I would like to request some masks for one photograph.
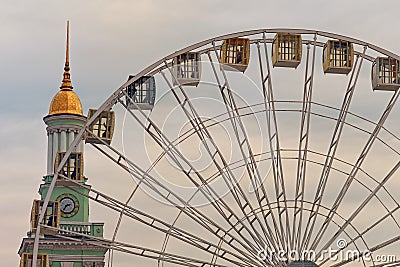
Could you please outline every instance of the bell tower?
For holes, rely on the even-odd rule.
[[[84,175],[84,140],[81,140],[77,147],[70,155],[66,163],[59,174],[47,208],[43,222],[47,227],[41,228],[41,235],[39,239],[39,252],[36,266],[45,267],[100,267],[104,266],[104,256],[108,249],[91,245],[83,241],[92,237],[103,238],[103,223],[89,223],[89,202],[88,195],[91,188],[87,183],[87,179]],[[87,119],[83,113],[80,99],[74,91],[71,80],[69,56],[69,20],[67,23],[66,56],[63,77],[60,89],[53,98],[51,102],[48,115],[44,117],[48,139],[47,152],[47,170],[39,189],[40,199],[34,200],[31,215],[31,229],[23,240],[18,253],[21,258],[20,267],[30,267],[32,262],[34,237],[38,222],[39,215],[55,172],[73,141],[85,124]]]
[[[69,24],[67,21],[67,31],[66,56],[62,83],[59,90],[52,100],[50,106],[48,115],[43,119],[47,126],[48,145],[47,158],[47,174],[45,178],[45,183],[40,188],[40,193],[43,200],[46,196],[49,185],[53,176],[52,175],[75,137],[84,125],[87,118],[83,115],[81,102],[78,96],[73,90],[71,79],[69,61]],[[60,202],[60,221],[71,221],[88,222],[89,210],[88,198],[81,196],[88,193],[89,185],[87,189],[77,186],[66,181],[58,181],[52,195],[51,200]],[[75,150],[71,154],[61,173],[62,178],[68,178],[84,185],[87,179],[84,176],[84,167],[83,162],[84,144],[82,140]],[[82,194],[76,194],[77,191]]]

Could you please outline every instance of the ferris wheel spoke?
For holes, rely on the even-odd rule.
[[[372,253],[380,250],[381,249],[400,241],[400,236],[396,236],[396,237],[390,239],[386,241],[382,242],[375,246],[370,249],[369,252]],[[362,251],[360,252],[352,258],[344,260],[336,264],[332,265],[332,267],[337,267],[342,266],[360,258],[362,258],[364,251]]]
[[[366,185],[357,179],[355,178],[356,181],[369,191],[370,191],[373,196],[377,199],[382,206],[384,206],[387,213],[382,217],[380,218],[365,230],[361,232],[356,229],[352,224],[352,219],[348,219],[340,218],[347,222],[348,220],[348,225],[344,224],[345,225],[339,227],[339,231],[346,232],[346,228],[350,226],[358,234],[354,238],[350,238],[347,242],[347,246],[352,244],[356,245],[355,242],[360,238],[365,245],[369,249],[367,244],[364,239],[364,236],[385,220],[390,217],[391,217],[400,230],[400,225],[393,215],[400,208],[400,204],[395,200],[387,189],[383,185],[381,188],[389,195],[392,200],[396,203],[397,207],[391,210],[387,207],[383,201],[376,193],[374,195],[373,192],[377,188],[371,189]],[[378,183],[378,188],[380,183],[375,179],[371,177],[361,169],[360,170],[365,174],[371,178],[372,178],[374,182]],[[331,256],[335,256],[345,249],[345,246],[344,248],[338,250]],[[316,253],[317,256],[321,255],[323,248]],[[329,260],[326,259],[319,264],[323,264]],[[326,219],[329,216],[325,216]],[[348,175],[348,173],[345,174]]]
[[[361,69],[364,57],[357,56],[345,94],[335,128],[328,150],[323,168],[319,182],[317,188],[314,199],[314,203],[311,211],[309,215],[305,230],[303,235],[303,239],[301,243],[300,252],[307,247],[310,241],[314,228],[316,221],[316,214],[318,213],[319,205],[322,201],[322,199],[329,176],[332,164],[333,163],[337,148],[342,132],[345,121],[351,102]],[[363,55],[365,54],[367,47],[364,47]]]
[[[55,234],[55,237],[57,237],[72,241],[81,242],[91,245],[101,247],[118,251],[142,257],[176,264],[184,266],[211,266],[209,262],[207,261],[191,257],[179,255],[174,253],[168,253],[155,249],[139,246],[134,245],[122,242],[112,242],[110,240],[81,233],[77,233],[72,231],[65,230],[65,233],[70,233],[79,236],[80,238],[64,235]],[[240,262],[233,262],[239,266],[251,266]],[[58,229],[56,228],[44,225],[42,226],[49,229],[56,230]],[[214,263],[212,266],[218,266],[223,267],[228,266]]]
[[[331,212],[336,211],[340,205],[354,179],[362,165],[377,137],[384,124],[397,100],[399,96],[399,91],[396,91],[390,100],[384,112],[371,135],[370,136],[359,157],[358,158],[346,180],[345,184],[342,188],[333,205],[330,213],[328,217],[324,222],[321,227],[313,243],[312,247],[314,248],[317,246],[326,230],[328,227],[330,219],[332,215]],[[399,168],[398,164],[389,172],[389,173],[384,179],[381,184],[386,182],[394,173]],[[382,186],[378,184],[377,190],[381,190]]]
[[[361,232],[357,231],[357,236],[356,236],[352,238],[347,242],[347,246],[354,244],[354,245],[357,243],[355,243],[358,239],[362,239],[364,243],[366,243],[364,240],[364,236],[369,232],[386,220],[387,218],[392,217],[394,220],[393,215],[396,211],[400,210],[400,205],[396,206],[393,210],[389,211],[382,217],[378,219],[378,220]],[[338,250],[331,256],[335,256],[345,249],[346,248],[343,248]],[[321,265],[327,262],[330,259],[326,259],[320,263]],[[322,250],[320,250],[317,255],[321,255]],[[370,247],[366,246],[369,251],[370,251]],[[356,229],[355,227],[352,228]]]
[[[205,126],[201,118],[197,113],[194,107],[177,79],[170,68],[165,64],[167,68],[173,77],[173,78],[178,84],[179,89],[184,97],[184,99],[180,99],[178,95],[174,91],[173,87],[162,71],[161,73],[165,81],[174,93],[174,95],[188,118],[199,137],[203,141],[207,137],[210,141],[215,151],[211,153],[209,146],[205,142],[206,149],[225,182],[230,189],[231,187],[231,193],[253,231],[254,232],[248,232],[261,247],[264,242],[264,238],[260,235],[258,231],[254,226],[254,221],[247,220],[247,214],[255,212],[251,204],[248,200],[240,185],[231,171],[219,148],[215,143],[211,135]],[[217,156],[221,161],[223,166],[221,166],[214,157]],[[185,106],[180,103],[184,103],[189,106],[190,110],[187,110]],[[262,223],[261,226],[263,230]]]
[[[120,210],[116,226],[115,227],[112,237],[111,242],[113,242],[116,240],[118,232],[120,228],[122,221],[124,213],[130,201],[131,201],[139,187],[142,181],[139,181],[133,189],[131,193],[125,202],[123,208]],[[110,253],[110,255],[108,259],[108,266],[112,265],[114,253],[115,252],[111,249],[109,253]]]
[[[217,256],[228,261],[233,261],[225,256],[229,255],[248,264],[257,264],[257,262],[251,261],[252,257],[243,250],[241,250],[237,247],[232,246],[238,253],[234,253],[230,250],[218,247],[209,241],[199,237],[170,224],[147,213],[141,211],[130,206],[126,206],[121,202],[95,190],[91,190],[97,195],[95,197],[87,196],[92,200],[119,212],[123,213],[125,215],[158,231],[169,235],[195,248],[200,249],[209,253],[214,256],[217,250],[221,252]],[[216,236],[224,241],[224,243],[231,245],[235,245],[235,243],[232,244],[233,238],[226,240],[217,235]],[[209,232],[214,233],[218,233],[219,229],[223,233],[227,232],[219,227],[217,231],[213,230]],[[203,223],[199,225],[205,229],[212,229]]]
[[[63,122],[49,125],[48,166],[39,208],[36,229],[32,226],[29,238],[24,240],[22,263],[28,258],[35,267],[39,258],[43,264],[42,255],[51,259],[57,252],[46,252],[43,243],[49,237],[83,245],[107,253],[110,266],[118,254],[128,254],[137,259],[165,266],[217,267],[232,266],[255,267],[288,265],[292,260],[283,261],[276,255],[262,259],[259,253],[280,251],[313,252],[319,266],[351,266],[362,259],[361,266],[377,265],[374,258],[370,264],[363,256],[364,251],[385,253],[397,248],[400,240],[400,202],[396,199],[395,186],[389,186],[399,172],[400,160],[393,157],[386,170],[382,164],[370,171],[367,164],[374,168],[373,152],[390,153],[399,156],[397,146],[400,139],[384,125],[396,102],[400,93],[400,56],[368,43],[350,37],[314,30],[286,29],[262,29],[228,34],[209,39],[176,51],[151,64],[124,83],[96,110],[90,110],[86,119],[82,116],[69,134],[63,132],[69,116],[52,117]],[[131,176],[122,197],[107,194],[79,180],[72,180],[69,170],[73,168],[84,178],[83,165],[76,165],[78,152],[83,157],[83,142],[91,144],[94,149]],[[71,217],[58,213],[61,223],[50,226],[45,225],[48,216],[55,216],[47,205],[55,206],[50,199],[61,199],[59,186],[99,206],[116,216],[111,234],[106,238],[85,218],[83,223],[69,222]],[[119,103],[133,119],[133,124],[145,133],[143,137],[150,141],[152,150],[148,158],[135,161],[115,144],[119,137],[113,139],[114,127],[119,125],[114,116],[120,111],[112,108]],[[365,84],[364,62],[372,62],[372,89],[394,92],[381,117],[377,120],[350,112],[356,86]],[[315,68],[321,65],[315,61],[321,47],[323,73],[349,74],[340,103],[333,107],[321,100],[313,101],[316,83],[322,83]],[[225,67],[230,65],[251,76],[260,72],[263,100],[243,105],[233,86],[240,76],[231,75]],[[163,104],[172,104],[189,127],[182,127],[177,137],[166,132],[167,120],[160,122],[157,114],[163,107],[154,109],[156,93],[168,91],[173,100],[167,99]],[[287,68],[301,66],[302,99],[278,99],[291,93],[290,88],[283,90],[272,83],[272,72],[278,72],[284,68],[272,68],[271,64],[286,68],[282,74],[290,73]],[[210,117],[201,116],[204,108],[192,98],[201,92],[188,90],[186,86],[200,85],[218,86],[222,105],[217,108],[205,107]],[[263,118],[262,133],[266,135],[261,147],[253,147],[252,143],[258,143],[248,131],[247,122],[251,116],[259,116]],[[353,149],[344,151],[343,159],[338,157],[348,130],[366,138],[359,151]],[[136,239],[124,243],[122,234],[124,222],[137,225],[143,230],[138,237],[150,234],[148,240]],[[340,238],[346,238],[346,246],[323,260],[319,256]],[[320,130],[325,125],[333,126],[331,133],[318,132],[315,151],[311,150],[310,130]],[[297,118],[297,123],[289,123],[283,128],[292,129],[282,134],[280,119],[290,117]],[[213,132],[220,126],[228,126],[225,132],[233,135],[228,140]],[[180,181],[190,184],[186,189],[167,180],[169,176],[179,177]],[[352,188],[364,193],[358,203],[351,202]],[[336,255],[349,249],[355,249],[349,258],[333,259]],[[188,150],[186,154],[181,148],[193,148],[192,140],[201,142],[201,151]],[[400,266],[400,260],[393,258],[383,264],[389,267]],[[320,151],[320,138],[328,137],[326,151]],[[376,95],[362,94],[363,100],[376,102]],[[224,151],[229,145],[237,150],[229,158]],[[201,73],[204,56],[208,56],[206,72]],[[381,208],[369,217],[368,208]],[[335,177],[344,178],[342,183],[333,183]],[[257,45],[258,59],[251,58]],[[316,182],[312,176],[316,170],[319,175]],[[46,229],[57,234],[46,236]],[[290,79],[286,84],[292,85],[297,81]],[[372,176],[382,171],[386,172],[378,177]],[[266,175],[262,172],[272,164]],[[321,94],[325,99],[333,94]],[[196,160],[189,157],[201,154]],[[213,82],[205,82],[211,75]],[[351,163],[345,158],[356,158]],[[140,201],[144,196],[146,204]],[[316,129],[311,128],[316,121]]]
[[[340,161],[347,165],[351,166],[355,166],[347,162],[341,160],[337,158],[335,158],[335,161]],[[366,185],[356,179],[361,185],[367,189],[372,192],[373,190],[368,188]],[[351,226],[355,232],[356,231],[358,234],[357,228],[355,228],[350,222],[349,226]],[[318,154],[322,156],[324,156],[324,154],[316,153],[318,152],[309,151],[309,152]],[[395,211],[391,212],[390,211],[390,210],[386,208],[389,216],[391,214]],[[354,239],[348,242],[349,245],[353,243],[356,240]],[[378,196],[376,196],[379,201],[380,201],[383,206],[385,204],[380,200]],[[316,164],[318,164],[322,166],[324,164],[317,162],[313,162]],[[341,172],[341,170],[333,168],[331,169]],[[372,177],[369,177],[372,179],[377,182],[377,180]],[[342,174],[348,175],[349,173],[342,172],[344,173]],[[338,227],[342,227],[340,225],[335,223]],[[362,235],[359,235],[356,239],[360,237],[362,238]],[[333,255],[334,256],[341,251],[339,250],[338,252]],[[346,236],[348,236],[350,240],[350,236],[346,233]],[[369,176],[368,173],[364,173],[368,176]],[[366,246],[368,245],[363,241]],[[345,220],[345,219],[341,217],[341,219]],[[362,169],[359,170],[363,171]],[[389,192],[386,193],[390,194]],[[327,208],[324,209],[328,210]],[[323,261],[321,264],[324,263]],[[243,165],[244,164],[240,165],[243,166]],[[325,216],[324,216],[325,218],[327,217]],[[364,232],[363,235],[365,234]]]
[[[400,235],[397,236],[386,241],[382,242],[379,244],[371,248],[371,252],[374,252],[386,247],[400,241]]]
[[[234,236],[223,229],[211,219],[185,201],[181,199],[175,193],[159,183],[159,182],[130,161],[126,157],[124,160],[130,167],[130,168],[120,162],[114,161],[116,163],[125,170],[135,176],[154,192],[179,209],[195,222],[206,229],[218,238],[222,240],[232,248],[238,251],[242,255],[247,255],[247,253],[239,249],[236,243],[248,251],[254,251],[254,247],[252,250],[244,243],[251,244],[240,232],[243,230],[244,226],[239,226],[239,233],[245,243],[239,240]],[[116,201],[109,197],[101,193],[102,197],[113,201],[111,207],[115,206]],[[92,144],[104,154],[109,155],[100,148],[96,145]],[[174,201],[170,196],[174,196],[179,202]],[[164,191],[161,191],[155,186],[161,187]],[[91,199],[97,200],[98,196]],[[130,210],[129,205],[125,209]],[[233,227],[234,230],[238,230],[237,227]],[[223,253],[227,253],[229,251],[223,251]],[[123,207],[123,203],[119,203]],[[229,238],[225,240],[223,237]],[[253,258],[257,255],[253,254]],[[247,258],[251,258],[249,254]],[[240,225],[240,222],[236,223]],[[100,195],[99,192],[96,193]]]
[[[179,91],[181,92],[182,96],[178,94],[170,82],[167,78],[163,71],[160,71],[160,73],[167,84],[170,90],[173,94],[179,105],[182,109],[189,121],[189,122],[196,131],[201,141],[203,141],[208,138],[212,141],[213,147],[219,155],[220,153],[218,148],[213,141],[212,137],[206,128],[201,118],[192,104],[188,96],[182,87],[180,83],[174,75],[168,63],[164,62],[165,67],[170,73],[173,78],[178,84]],[[208,144],[205,144],[210,157],[213,158],[214,153],[211,153]],[[226,162],[221,153],[222,160]]]
[[[149,117],[145,117],[149,123],[149,126],[145,127],[143,123],[140,120],[131,110],[127,109],[130,114],[135,118],[144,129],[148,132],[152,129],[156,129],[156,133],[152,133],[152,137],[156,135],[158,139],[158,143],[168,155],[172,156],[171,157],[184,173],[202,193],[210,202],[210,203],[223,218],[232,226],[239,221],[240,223],[240,228],[234,227],[235,231],[246,244],[251,247],[253,251],[257,251],[259,248],[248,239],[241,233],[244,229],[255,240],[257,240],[253,233],[251,231],[246,224],[240,220],[240,219],[225,202],[221,199],[204,179],[187,160],[167,138],[163,134]],[[189,166],[189,171],[185,171],[184,165],[183,167],[180,161],[176,160],[176,155],[181,159]],[[193,174],[201,180],[201,184],[195,181],[190,174]],[[121,105],[122,104],[126,109],[127,107],[124,102],[120,101]],[[172,195],[175,197],[179,197],[172,192],[167,195]],[[172,151],[176,154],[171,154]],[[182,202],[186,205],[188,203]],[[205,192],[206,189],[209,193]]]
[[[269,210],[269,212],[266,217],[264,215],[265,221],[265,222],[268,226],[267,216],[271,215],[272,220],[276,233],[276,237],[280,242],[281,249],[285,247],[285,241],[283,235],[283,229],[281,220],[279,220],[279,227],[276,220],[275,215],[273,211],[272,204],[268,197],[267,193],[265,190],[264,185],[260,186],[260,187],[263,194],[263,199],[265,199],[267,205]],[[257,45],[257,49],[259,62],[260,73],[262,81],[263,81],[264,81],[263,75],[263,66],[261,56],[260,45],[258,41]],[[267,106],[263,100],[265,108],[265,112],[268,113]],[[275,176],[275,171],[274,164],[272,164],[273,171],[274,173],[274,178]],[[271,160],[273,160],[273,153],[272,151],[270,152],[271,156]],[[281,218],[279,211],[278,212],[278,217]],[[265,87],[265,86],[264,82],[262,82],[262,86]],[[264,43],[265,41],[265,35],[264,37]],[[265,88],[263,88],[263,91],[265,91]]]
[[[232,246],[232,241],[236,241],[248,250],[249,248],[247,247],[242,243],[234,237],[229,234],[226,234],[226,231],[221,228],[217,225],[210,219],[204,216],[194,215],[192,214],[191,218],[193,219],[204,227],[208,227],[210,226],[203,223],[213,224],[211,226],[218,229],[209,228],[209,231],[216,235],[218,238],[222,238],[218,234],[219,232],[223,233],[230,238],[228,241],[225,240],[226,243]],[[121,167],[133,175],[141,181],[146,181],[141,177],[145,176],[149,176],[148,174],[137,170],[137,166],[133,165],[133,167],[129,168],[125,165],[120,162],[122,161],[117,161],[111,157],[110,157],[109,153],[107,153],[102,149],[98,146],[94,144],[91,145],[95,146],[101,152],[107,156],[111,159]],[[167,193],[161,192],[156,188],[152,185],[145,182],[153,191],[157,193],[172,204],[176,206],[181,205],[186,205],[186,208],[192,207],[182,199],[180,203],[176,203],[169,198],[170,195],[174,195],[178,200],[179,198],[175,193],[171,191],[164,187],[164,190],[167,190]],[[130,159],[123,158],[128,164],[132,163],[128,160]],[[111,148],[115,153],[119,153],[115,149],[111,147]],[[122,154],[119,154],[118,158],[122,158]],[[246,254],[242,252],[244,251],[240,251],[241,254]],[[107,197],[104,194],[103,197]],[[243,227],[240,228],[243,229]]]
[[[130,206],[126,206],[117,200],[110,198],[99,192],[95,191],[94,192],[106,199],[101,201],[97,198],[89,197],[93,200],[122,213],[126,216],[129,217],[154,229],[182,241],[188,245],[202,250],[212,255],[216,254],[216,250],[221,252],[217,256],[233,263],[238,263],[225,256],[229,255],[243,262],[247,262],[249,264],[258,264],[251,260],[251,256],[244,251],[237,248],[237,253],[233,253],[232,251],[217,246],[205,239],[190,233],[173,225],[169,224],[162,220],[147,213],[134,208]]]
[[[258,168],[258,165],[255,159],[245,128],[241,119],[241,115],[230,87],[228,78],[223,68],[220,68],[224,78],[224,84],[223,86],[217,74],[214,62],[212,61],[211,54],[208,52],[208,57],[210,61],[216,81],[226,108],[226,113],[228,114],[230,122],[234,131],[235,135],[242,157],[245,167],[251,181],[257,200],[258,205],[261,210],[262,217],[266,218],[267,215],[262,207],[262,202],[265,201],[269,202],[266,194],[264,190],[263,181]],[[240,194],[244,197],[245,205],[249,206],[251,213],[257,221],[269,243],[270,246],[278,250],[278,246],[273,231],[264,218],[262,221],[255,212],[255,209],[242,190],[241,190]],[[215,55],[216,55],[219,64],[221,64],[220,59],[217,54],[217,50],[214,43],[213,43]],[[262,195],[260,195],[259,188],[263,190]]]
[[[316,46],[317,36],[314,35],[313,49],[311,63],[311,72],[309,75],[309,66],[310,42],[307,46],[307,51],[305,67],[305,78],[303,90],[303,96],[300,129],[298,154],[297,169],[297,174],[295,186],[295,203],[293,219],[293,225],[291,247],[298,249],[300,245],[300,241],[302,226],[305,184],[308,146],[311,111],[312,95],[315,62]],[[296,225],[297,217],[299,217],[299,221],[296,231]]]
[[[172,226],[172,227],[163,221],[148,215],[149,214],[145,213],[138,211],[138,210],[131,207],[124,207],[125,204],[116,200],[114,200],[108,196],[104,195],[93,189],[92,190],[92,191],[104,198],[114,203],[111,208],[116,207],[115,203],[119,204],[121,210],[125,208],[124,214],[130,217],[137,219],[137,217],[132,217],[132,213],[136,216],[138,215],[144,218],[139,219],[139,221],[148,221],[152,222],[148,225],[150,226],[154,226],[153,224],[158,225],[156,224],[161,224],[169,227],[164,230],[168,231],[175,227]],[[175,228],[171,233],[172,234],[176,234],[176,238],[182,239],[179,237],[185,236],[186,232],[185,231],[181,232],[179,230],[181,229],[178,229],[178,233]],[[104,205],[104,203],[101,199],[100,201],[98,196],[94,197],[87,196],[90,198],[95,201],[99,202],[99,203]],[[71,180],[71,182],[75,183],[76,185],[81,186],[83,186],[75,181]],[[210,243],[206,241],[201,239],[200,241],[204,243],[208,243],[209,244]],[[219,256],[222,258],[225,258],[223,257],[226,252]],[[341,226],[334,222],[339,228]],[[349,236],[345,230],[345,234],[349,237]],[[64,176],[65,179],[70,180],[69,178],[65,177]],[[190,241],[194,241],[191,238]],[[195,246],[198,247],[197,243]],[[357,231],[353,226],[352,227]],[[253,263],[248,263],[251,264],[255,264]],[[326,207],[323,208],[327,209]],[[344,218],[340,218],[343,219],[344,221]]]
[[[344,225],[341,226],[341,227],[323,247],[322,250],[324,250],[328,248],[335,240],[346,228],[354,219],[364,208],[370,201],[371,199],[375,197],[379,190],[383,188],[385,184],[393,175],[399,168],[400,166],[400,160],[391,170],[386,176],[361,204],[346,221]],[[331,209],[326,219],[326,220],[330,220],[328,221],[329,223],[332,217],[332,212],[337,210],[337,208],[333,209]]]
[[[267,69],[267,75],[264,74],[260,48],[258,42],[258,54],[260,70],[262,90],[267,122],[268,141],[269,141],[275,189],[275,195],[278,203],[283,203],[283,209],[279,204],[278,209],[279,225],[280,231],[277,231],[279,234],[283,248],[287,250],[291,239],[291,234],[286,192],[281,156],[280,141],[279,143],[278,128],[273,93],[271,73],[267,44],[265,33],[263,33],[263,44],[264,48],[265,62]],[[281,217],[285,214],[285,220]]]
[[[380,224],[388,218],[391,217],[394,219],[393,214],[399,210],[400,210],[400,206],[398,202],[397,205],[393,210],[389,211],[383,216],[371,225],[368,227],[362,232],[357,236],[355,237],[353,243],[356,239],[361,238],[365,235]]]

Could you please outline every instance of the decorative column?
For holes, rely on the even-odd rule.
[[[53,156],[53,145],[52,147],[53,141],[53,134],[50,132],[47,133],[48,139],[48,144],[47,161],[47,175],[51,175],[52,174],[52,170],[51,165]]]
[[[71,130],[69,132],[69,140],[68,149],[72,143],[73,142],[75,137],[74,132],[75,131]]]
[[[61,133],[61,141],[60,152],[66,152],[67,147],[66,144],[67,140],[66,135],[67,134],[66,130],[62,130]]]
[[[52,133],[53,137],[53,154],[52,159],[50,165],[51,163],[51,172],[54,173],[54,165],[58,150],[58,146],[59,146],[58,142],[59,138],[59,133],[60,132],[56,131]]]

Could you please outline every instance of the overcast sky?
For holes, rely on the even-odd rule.
[[[278,0],[225,1],[215,0],[192,1],[178,0],[94,1],[0,0],[0,32],[1,36],[0,51],[0,136],[1,226],[3,230],[0,246],[3,266],[16,266],[18,261],[17,251],[22,238],[29,229],[29,216],[32,200],[38,197],[37,190],[46,169],[45,165],[47,140],[45,128],[42,118],[47,114],[50,102],[60,85],[65,55],[65,24],[69,18],[71,25],[71,74],[73,85],[82,102],[85,114],[88,108],[98,106],[126,80],[127,76],[138,72],[155,61],[179,49],[208,38],[237,31],[264,28],[295,28],[314,29],[332,32],[360,39],[375,44],[400,55],[399,16],[400,2],[396,0],[378,1],[367,0],[359,1],[340,0],[334,1]]]

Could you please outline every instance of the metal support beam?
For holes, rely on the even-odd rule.
[[[315,62],[316,46],[317,36],[314,35],[313,49],[311,63],[311,72],[309,75],[309,64],[310,44],[307,45],[307,49],[305,73],[303,92],[303,96],[301,118],[298,153],[297,174],[295,188],[295,207],[293,219],[293,229],[291,247],[299,251],[300,247],[300,242],[302,227],[304,196],[306,177],[306,168],[309,134],[311,111],[312,92],[313,86]],[[299,219],[296,231],[297,217]]]
[[[328,150],[327,156],[325,162],[317,188],[314,199],[314,204],[311,212],[309,216],[305,231],[304,232],[303,239],[300,248],[300,252],[307,248],[308,244],[310,241],[312,233],[313,233],[319,207],[319,206],[322,201],[323,196],[329,176],[331,167],[333,162],[345,122],[348,110],[350,106],[352,98],[358,79],[363,61],[363,58],[357,57],[351,75],[345,94],[335,128]],[[367,47],[364,47],[364,54],[365,54]]]

